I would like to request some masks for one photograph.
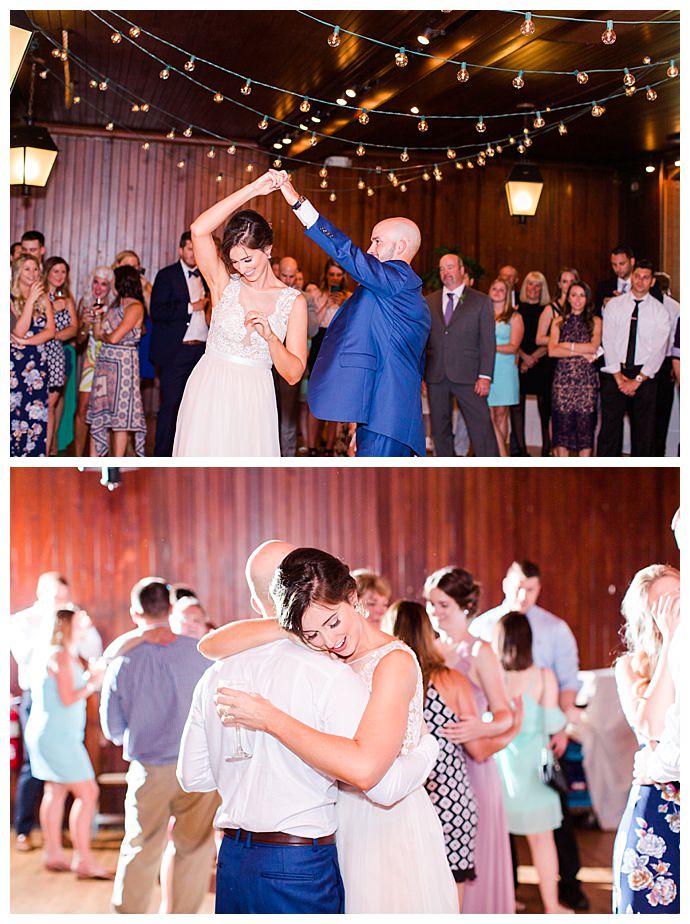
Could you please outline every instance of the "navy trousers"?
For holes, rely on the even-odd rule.
[[[157,418],[154,452],[155,457],[168,457],[172,455],[178,413],[187,381],[193,369],[205,352],[205,344],[180,345],[171,362],[159,367],[159,375],[161,395],[160,407]]]
[[[29,835],[36,823],[36,811],[43,794],[43,781],[37,779],[32,776],[28,750],[23,743],[23,763],[17,781],[14,806],[14,824],[15,832],[19,835]],[[20,722],[23,733],[27,723],[31,707],[31,695],[29,691],[24,691],[20,708]]]
[[[372,431],[362,425],[358,425],[356,433],[357,457],[412,457],[414,453],[410,447],[394,439]]]
[[[260,845],[224,836],[219,853],[216,874],[215,914],[344,914],[344,889],[339,869],[335,845]]]

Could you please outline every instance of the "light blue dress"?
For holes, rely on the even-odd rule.
[[[566,719],[559,707],[545,709],[538,704],[527,689],[523,695],[524,716],[520,733],[502,750],[493,756],[498,765],[503,787],[506,813],[510,833],[524,835],[558,829],[563,821],[559,795],[556,791],[542,782],[540,772],[542,749],[548,746],[548,737],[565,726]]]
[[[504,354],[496,351],[493,377],[488,397],[488,406],[510,406],[519,404],[519,376],[515,354]],[[511,325],[509,321],[496,321],[496,345],[507,345],[510,341]]]
[[[37,671],[31,687],[32,706],[25,730],[25,743],[28,749],[33,777],[40,780],[64,783],[78,782],[94,778],[94,771],[84,744],[84,735],[86,720],[86,699],[81,699],[69,706],[64,705],[59,695],[56,678],[47,671],[49,657],[61,649],[54,647],[47,650],[44,668]],[[83,671],[78,661],[71,659],[74,687],[78,689],[84,686]]]

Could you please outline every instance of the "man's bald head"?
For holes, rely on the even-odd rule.
[[[278,277],[282,282],[289,286],[294,286],[298,270],[298,266],[297,261],[293,258],[288,256],[281,259],[279,264]]]
[[[269,592],[269,586],[274,573],[277,568],[288,554],[295,549],[295,545],[279,540],[268,540],[256,548],[249,556],[246,564],[245,575],[250,590],[252,607],[265,618],[275,617],[275,608]]]
[[[417,225],[411,220],[401,217],[396,217],[381,221],[372,229],[371,244],[367,252],[383,262],[391,260],[399,260],[409,264],[417,253],[421,244],[421,233]]]
[[[497,277],[508,283],[514,288],[516,287],[519,279],[519,275],[517,269],[511,265],[506,265],[501,267]]]

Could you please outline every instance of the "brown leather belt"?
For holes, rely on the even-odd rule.
[[[224,835],[240,842],[246,842],[258,844],[297,845],[333,845],[337,842],[334,834],[317,838],[309,838],[278,832],[251,832],[244,829],[223,829]]]
[[[184,341],[183,339],[182,344],[185,345],[198,345],[205,344],[205,341],[199,340],[190,340]]]

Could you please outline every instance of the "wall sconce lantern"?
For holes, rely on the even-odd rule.
[[[58,154],[58,150],[47,129],[30,124],[13,128],[10,135],[10,184],[23,186],[23,195],[30,195],[30,187],[45,187]]]
[[[518,216],[521,223],[525,223],[527,217],[531,217],[535,215],[543,188],[543,180],[540,172],[535,165],[516,164],[513,168],[505,186],[510,216]]]

